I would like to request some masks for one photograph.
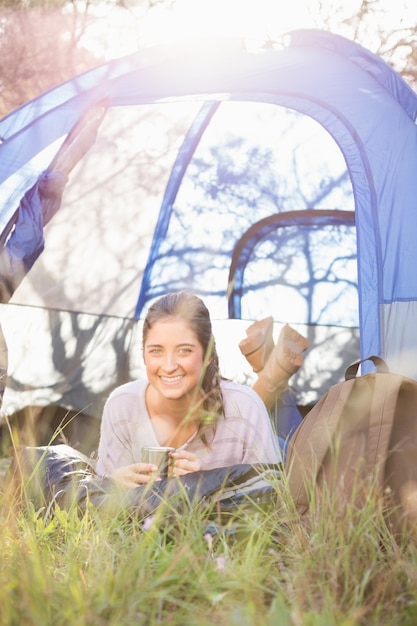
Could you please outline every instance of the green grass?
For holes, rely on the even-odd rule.
[[[359,511],[347,510],[343,516],[336,514],[331,499],[322,503],[320,511],[311,519],[309,527],[295,516],[285,479],[275,484],[279,505],[270,512],[257,508],[241,511],[236,518],[222,524],[202,511],[182,515],[163,505],[152,519],[136,519],[123,510],[109,517],[90,506],[82,516],[74,507],[67,510],[42,508],[37,511],[29,502],[22,506],[15,490],[4,479],[0,496],[0,625],[79,626],[120,626],[166,624],[178,626],[299,626],[414,625],[417,621],[417,548],[410,540],[396,542],[388,531],[375,503],[371,501]]]

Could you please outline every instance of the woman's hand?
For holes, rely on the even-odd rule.
[[[116,469],[112,472],[111,477],[116,482],[122,487],[126,489],[136,488],[141,485],[146,484],[151,480],[158,480],[156,473],[159,469],[156,465],[145,463],[136,463],[130,465],[121,467]]]
[[[198,459],[196,455],[185,450],[171,453],[173,461],[172,476],[180,476],[189,473],[201,470],[202,468],[200,460]]]

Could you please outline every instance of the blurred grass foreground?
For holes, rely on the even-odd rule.
[[[397,542],[389,532],[376,504],[371,498],[360,511],[349,509],[339,516],[330,496],[311,517],[308,528],[295,513],[284,476],[274,484],[278,504],[271,509],[255,505],[238,511],[229,519],[217,518],[215,510],[209,517],[204,509],[187,514],[174,511],[168,504],[160,506],[154,515],[141,518],[121,509],[115,514],[107,515],[88,505],[82,514],[75,506],[62,509],[56,504],[37,508],[24,498],[24,490],[11,481],[8,471],[9,459],[1,459],[0,524],[0,625],[32,626],[120,626],[166,624],[178,626],[300,626],[413,625],[417,623],[417,546],[408,536]]]

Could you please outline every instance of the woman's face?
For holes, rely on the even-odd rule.
[[[179,400],[184,398],[195,399],[200,390],[198,386],[202,378],[204,355],[203,349],[195,334],[183,319],[176,317],[168,317],[155,323],[148,331],[144,346],[144,358],[148,379],[151,385],[166,398]]]

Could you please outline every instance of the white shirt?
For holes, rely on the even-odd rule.
[[[214,429],[210,426],[205,432],[209,446],[204,443],[198,433],[181,447],[197,455],[203,470],[229,466],[236,464],[277,463],[281,462],[281,455],[266,407],[258,395],[250,388],[234,382],[222,380],[221,386],[224,403],[225,416],[219,418]],[[149,382],[145,379],[139,379],[120,386],[111,393],[104,407],[98,453],[97,471],[98,475],[110,475],[114,469],[141,461],[141,448],[147,446],[156,446],[161,445],[156,436],[145,402],[145,392]]]

